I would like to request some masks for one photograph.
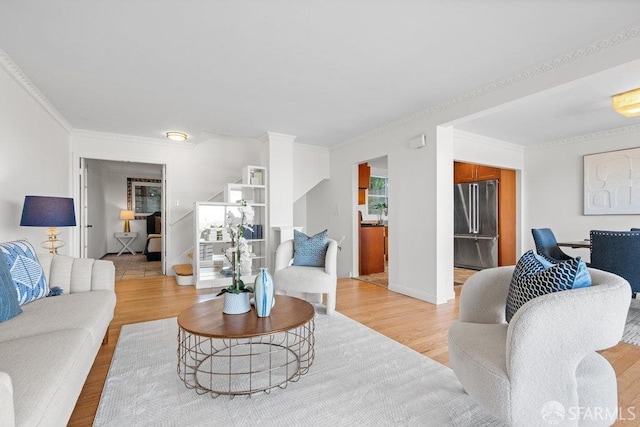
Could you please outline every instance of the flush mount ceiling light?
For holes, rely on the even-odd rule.
[[[187,134],[180,132],[171,131],[166,133],[166,137],[171,140],[176,141],[186,141],[187,139]]]
[[[612,105],[614,110],[619,113],[626,117],[634,117],[640,115],[640,88],[632,90],[612,96]]]

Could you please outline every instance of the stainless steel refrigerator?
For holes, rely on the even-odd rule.
[[[468,183],[456,184],[454,190],[454,266],[475,269],[481,269],[494,267],[498,266],[498,180],[492,180]]]

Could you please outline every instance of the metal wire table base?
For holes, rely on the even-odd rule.
[[[268,393],[275,388],[285,388],[289,382],[296,382],[303,375],[307,373],[314,360],[314,337],[315,323],[313,317],[307,323],[287,331],[241,339],[222,339],[200,336],[179,328],[178,337],[178,375],[188,388],[195,389],[198,394],[210,393],[213,398],[223,395],[249,395],[260,392]]]

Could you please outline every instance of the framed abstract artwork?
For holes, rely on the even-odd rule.
[[[629,149],[589,155],[584,155],[584,215],[635,214],[640,214],[640,148]]]
[[[127,178],[127,200],[128,210],[133,210],[136,219],[144,219],[155,212],[162,210],[162,187],[161,180],[157,179],[135,178]]]

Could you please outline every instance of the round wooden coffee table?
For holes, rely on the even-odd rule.
[[[263,391],[267,392],[276,387],[285,388],[288,382],[296,381],[308,371],[314,360],[314,319],[315,311],[312,305],[302,299],[286,296],[277,295],[270,316],[262,318],[258,317],[254,307],[247,313],[230,315],[223,313],[223,297],[196,304],[178,315],[178,374],[188,388],[194,388],[199,394],[210,393],[214,398],[223,395],[246,395]]]

